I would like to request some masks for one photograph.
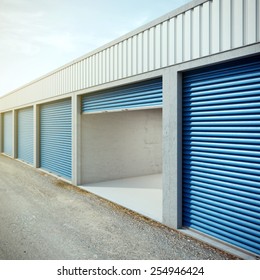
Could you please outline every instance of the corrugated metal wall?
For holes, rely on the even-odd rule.
[[[250,251],[256,254],[260,254],[260,141],[260,94],[260,56],[252,58],[219,65],[214,67],[201,69],[184,74],[183,87],[183,224],[220,239]]]
[[[3,98],[4,102],[0,103],[0,110],[22,105],[31,102],[68,93],[139,74],[175,64],[255,43],[260,41],[260,0],[220,0],[204,1],[194,1],[194,7],[188,10],[170,14],[118,40],[64,67],[37,81],[26,86]]]
[[[82,98],[82,112],[86,113],[101,112],[119,110],[128,110],[140,108],[162,107],[162,78],[154,79],[142,82],[130,84],[126,86],[117,87],[112,89],[102,91],[91,94],[84,95]]]
[[[8,155],[12,156],[13,154],[13,114],[11,110],[10,112],[3,113],[3,152]]]
[[[71,103],[71,99],[66,99],[56,102],[48,103],[41,105],[40,112],[40,167],[53,173],[71,180],[72,172],[72,126]]]
[[[30,108],[26,108],[19,110],[18,111],[18,130],[17,128],[18,134],[18,146],[17,144],[18,150],[18,158],[30,164],[33,164],[33,153],[34,149],[33,136],[34,138],[33,131],[33,107],[28,107]]]

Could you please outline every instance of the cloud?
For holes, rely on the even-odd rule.
[[[49,2],[47,1],[46,6],[41,7],[42,3],[36,0],[31,6],[28,5],[30,1],[24,0],[14,1],[16,0],[10,0],[10,2],[4,2],[3,8],[0,6],[0,39],[1,43],[0,48],[1,51],[9,54],[18,54],[26,56],[34,56],[40,53],[40,51],[46,49],[48,52],[51,49],[63,52],[70,52],[74,51],[76,46],[75,37],[71,31],[67,27],[66,21],[61,19],[57,20],[56,15],[57,11],[48,10]]]
[[[190,0],[168,0],[154,1],[151,6],[151,1],[147,0],[125,0],[121,1],[115,0],[73,0],[0,0],[0,71],[1,77],[0,94],[36,78],[40,75],[44,74],[111,41],[140,26],[173,8],[181,2],[186,2]]]
[[[40,32],[44,32],[45,28],[42,20],[44,15],[41,12],[33,14],[27,12],[11,10],[0,11],[1,26],[0,24],[0,38],[1,42],[0,49],[3,51],[10,53],[18,53],[26,55],[33,55],[39,52],[39,47],[35,43],[34,39],[36,34]]]
[[[48,46],[52,48],[58,49],[58,50],[66,52],[70,52],[74,51],[76,47],[75,36],[74,36],[68,32],[64,32],[60,33],[56,34],[58,33],[48,34],[50,33],[43,34],[40,36],[36,36],[33,40],[39,44]]]

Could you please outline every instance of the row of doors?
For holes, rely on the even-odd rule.
[[[40,108],[40,167],[55,174],[70,180],[72,176],[72,122],[71,99],[65,99],[65,100],[43,104]],[[82,112],[96,112],[102,110],[110,111],[117,109],[125,109],[149,107],[162,106],[162,79],[155,79],[147,82],[141,82],[118,88],[113,90],[100,92],[96,94],[83,96],[82,101]],[[33,164],[33,107],[29,107],[24,109],[18,110],[17,116],[18,122],[18,143],[17,147],[18,151],[18,158],[30,164]],[[13,116],[11,111],[3,114],[4,139],[3,152],[11,157],[13,148]]]
[[[71,177],[71,102],[70,99],[42,105],[40,111],[40,167],[60,176],[70,179]],[[34,130],[33,107],[28,107],[17,111],[17,158],[30,164],[33,164],[34,158],[34,147],[33,143],[34,135]],[[12,112],[3,113],[3,152],[8,155],[13,156],[13,116]]]
[[[207,234],[254,253],[260,255],[260,57],[254,57],[249,59],[232,62],[188,72],[183,74],[183,179],[183,225]],[[71,101],[69,99],[42,105],[40,112],[40,133],[41,167],[65,178],[71,178]],[[82,101],[82,113],[90,113],[148,107],[162,106],[162,79],[156,79],[83,96]],[[27,139],[32,139],[32,109],[19,110],[18,117],[18,157],[32,163],[32,141]],[[4,152],[10,155],[12,148],[12,113],[4,113]]]
[[[30,164],[34,163],[33,162],[33,107],[27,107],[29,108],[22,109],[18,111],[18,132],[17,130],[18,136],[18,145],[17,149],[18,154],[18,158]],[[3,131],[3,143],[4,141],[3,149],[4,153],[11,156],[13,152],[13,116],[12,112],[8,112],[3,114],[3,122],[4,126]]]

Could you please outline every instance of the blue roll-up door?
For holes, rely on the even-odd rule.
[[[162,107],[162,81],[161,77],[156,79],[150,80],[142,82],[130,84],[126,86],[122,86],[115,88],[98,92],[91,94],[84,95],[82,99],[82,113],[95,112],[103,112],[115,110],[126,110],[138,108],[157,107]]]
[[[67,99],[61,101],[45,104],[41,106],[40,113],[40,166],[44,169],[62,177],[70,179],[71,177],[72,155],[72,132],[71,134],[72,127],[71,104],[71,99]]]
[[[7,112],[3,114],[3,152],[7,155],[12,156],[13,154],[13,119],[12,112]]]
[[[183,77],[183,225],[200,231],[256,254],[260,255],[260,56],[186,73]]]
[[[29,107],[29,108],[22,109],[18,111],[18,158],[30,164],[33,164],[33,107]]]

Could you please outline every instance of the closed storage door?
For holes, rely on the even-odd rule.
[[[162,78],[157,78],[159,79],[155,79],[143,82],[136,83],[107,90],[98,92],[93,94],[84,95],[82,99],[82,113],[99,112],[103,112],[115,110],[126,110],[138,108],[157,107],[162,107]]]
[[[260,57],[256,57],[201,70],[194,71],[184,74],[183,83],[183,225],[195,229],[220,239],[256,254],[260,254]]]
[[[29,107],[29,108],[22,109],[18,111],[18,158],[28,163],[32,164],[33,162],[33,107]]]
[[[41,106],[40,113],[40,166],[48,171],[52,172],[57,175],[70,179],[71,177],[72,146],[71,119],[71,99],[67,99],[58,102],[45,104]]]
[[[3,124],[4,128],[3,131],[4,135],[3,140],[3,150],[5,154],[12,156],[13,152],[13,130],[12,126],[13,120],[12,122],[13,117],[12,116],[12,112],[6,112],[8,113],[4,113],[4,117]]]

